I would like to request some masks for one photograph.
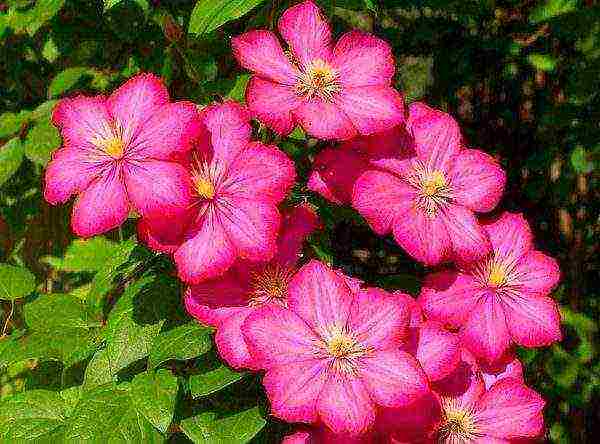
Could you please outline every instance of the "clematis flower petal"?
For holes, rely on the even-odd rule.
[[[223,197],[219,199],[216,211],[219,220],[239,257],[256,261],[266,261],[271,259],[276,251],[276,240],[281,220],[281,216],[273,204],[262,201],[252,200],[241,197]]]
[[[286,10],[282,15],[279,21],[278,28],[283,37],[289,45],[291,50],[302,66],[306,65],[316,59],[327,61],[331,60],[331,31],[328,23],[322,15],[318,7],[311,1],[305,1]]]
[[[415,191],[403,181],[390,173],[375,171],[367,171],[358,178],[354,186],[352,201],[353,207],[364,217],[375,232],[381,235],[386,234],[391,230],[393,222],[398,219],[409,210]]]
[[[543,418],[542,413],[545,403],[539,394],[525,386],[518,380],[508,378],[495,383],[481,398],[477,404],[477,414],[478,424],[484,434],[491,437],[509,440],[523,438],[532,438],[540,436],[543,431]]]
[[[294,163],[281,151],[277,147],[264,145],[258,142],[252,142],[240,154],[236,160],[231,166],[227,178],[222,185],[227,194],[254,199],[258,198],[266,202],[278,203],[284,199],[295,180],[295,170]]]
[[[454,157],[460,152],[461,146],[461,138],[460,129],[456,121],[449,115],[419,102],[413,102],[409,108],[409,118],[407,124],[407,128],[412,134],[415,140],[415,146],[419,159],[433,170],[440,170],[443,172],[447,172]]]
[[[461,331],[461,336],[465,346],[469,350],[478,358],[482,360],[487,364],[492,364],[500,359],[510,346],[511,341],[510,332],[502,305],[491,295],[480,300],[476,306],[472,307],[472,312]]]
[[[397,407],[406,406],[426,395],[429,389],[426,375],[420,365],[414,357],[403,351],[394,349],[376,351],[370,356],[361,359],[360,374],[372,399],[380,405],[388,407]]]
[[[494,158],[479,150],[465,149],[454,159],[454,163],[449,174],[455,199],[462,205],[474,211],[481,212],[488,212],[494,209],[501,199],[506,181],[506,174]]]
[[[450,270],[445,270],[426,276],[418,301],[427,316],[439,321],[457,328],[463,325],[469,317],[478,302],[485,294],[472,276],[454,271]]]
[[[99,177],[94,180],[78,197],[73,207],[72,221],[72,228],[75,234],[82,237],[89,237],[106,232],[120,225],[127,219],[129,208],[126,191],[120,180],[120,172],[116,167],[107,170]]]
[[[121,86],[108,98],[107,103],[108,108],[112,116],[123,131],[124,137],[127,142],[131,142],[141,129],[145,122],[151,118],[156,111],[169,102],[169,94],[163,82],[153,74],[145,73],[134,76]]]
[[[327,140],[336,139],[343,140],[352,138],[358,133],[352,122],[344,112],[336,104],[325,101],[317,97],[302,102],[292,113],[292,114],[305,131],[318,138]]]
[[[376,413],[375,407],[371,401],[368,391],[360,379],[352,376],[340,377],[336,375],[331,375],[325,383],[319,396],[318,411],[322,420],[333,433],[354,436],[364,433],[374,422]]]
[[[339,71],[340,80],[344,86],[351,87],[383,85],[389,85],[394,75],[395,69],[395,64],[390,45],[382,40],[362,31],[355,30],[346,33],[338,40],[333,51],[332,63]]]
[[[385,85],[377,85],[373,86],[366,86],[351,88],[343,88],[334,101],[350,120],[360,134],[367,135],[372,134],[389,129],[404,122],[404,105],[402,97],[396,90],[389,86]]]
[[[299,315],[312,329],[318,333],[333,325],[342,326],[346,324],[350,311],[350,307],[353,301],[350,288],[344,278],[320,262],[312,260],[298,271],[288,286],[288,307]]]
[[[254,72],[265,79],[278,83],[288,85],[294,85],[299,74],[298,70],[292,65],[286,56],[277,38],[272,32],[265,30],[252,30],[232,39],[233,54],[236,58],[242,67]]]
[[[196,234],[180,246],[174,255],[179,277],[185,282],[196,283],[222,275],[235,261],[235,248],[219,219],[218,220],[210,209],[203,219],[200,228]]]
[[[302,102],[300,98],[292,87],[285,85],[281,85],[255,76],[250,79],[246,89],[246,103],[253,114],[279,134],[285,136],[292,132],[296,123],[292,112],[299,107]]]
[[[411,205],[406,212],[398,214],[393,223],[393,232],[396,242],[412,256],[419,261],[431,266],[436,265],[450,257],[452,253],[452,245],[448,230],[444,219],[440,215],[432,217],[422,209]],[[410,204],[410,201],[405,200],[404,205]]]
[[[61,148],[53,153],[52,158],[46,169],[45,178],[44,197],[50,204],[64,203],[74,194],[84,191],[93,180],[103,172],[103,166],[90,162],[85,152],[81,150],[72,148]]]
[[[504,309],[508,326],[513,340],[520,345],[527,347],[535,347],[546,346],[561,340],[562,336],[560,328],[560,315],[556,302],[547,297],[527,295],[517,296],[510,298],[503,298]]]

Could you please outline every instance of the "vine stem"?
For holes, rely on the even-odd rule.
[[[14,313],[14,300],[12,300],[10,301],[11,305],[11,308],[8,314],[3,327],[2,333],[2,337],[6,336],[7,329],[10,322]]]

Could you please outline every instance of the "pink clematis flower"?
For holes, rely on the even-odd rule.
[[[478,262],[456,269],[442,271],[428,276],[424,283],[419,301],[426,315],[460,330],[463,343],[477,357],[489,366],[502,359],[513,343],[526,347],[537,347],[550,344],[561,339],[560,318],[557,303],[547,296],[558,282],[560,273],[555,260],[533,249],[531,230],[521,214],[504,213],[497,220],[485,223],[483,227],[491,240],[493,252]]]
[[[386,164],[391,160],[398,161],[414,155],[412,139],[402,124],[391,129],[369,136],[359,136],[349,141],[343,142],[338,148],[327,148],[318,153],[313,162],[313,169],[310,175],[307,186],[311,190],[318,193],[326,199],[337,204],[351,204],[354,185],[357,179],[365,172]]]
[[[475,213],[492,211],[500,200],[506,179],[505,173],[492,157],[478,150],[463,148],[458,123],[448,114],[432,109],[421,103],[413,103],[410,107],[407,128],[413,140],[413,155],[380,160],[357,179],[353,186],[352,204],[367,221],[375,232],[382,235],[392,231],[395,239],[411,256],[428,265],[435,265],[443,261],[454,259],[467,262],[479,259],[487,255],[490,249],[490,242],[477,221]],[[399,144],[397,150],[399,154],[407,148]]]
[[[88,237],[107,231],[123,224],[131,208],[148,218],[156,216],[175,217],[180,214],[184,197],[181,190],[185,188],[185,168],[171,160],[191,148],[194,139],[202,133],[202,125],[196,106],[189,102],[169,102],[169,94],[161,80],[152,74],[140,74],[129,80],[108,97],[100,96],[90,97],[78,96],[61,100],[54,109],[52,121],[59,129],[63,138],[63,146],[54,153],[46,171],[44,197],[51,204],[64,203],[74,194],[78,195],[72,214],[72,229],[78,236]]]
[[[241,328],[250,352],[266,372],[263,382],[275,416],[290,422],[324,423],[334,434],[360,435],[372,427],[378,406],[398,407],[410,403],[429,392],[426,377],[415,358],[399,349],[405,337],[408,324],[408,309],[401,299],[378,289],[370,289],[353,292],[344,278],[318,261],[311,261],[300,269],[288,286],[288,310],[269,304],[249,315]]]
[[[394,60],[390,46],[385,42],[369,34],[359,31],[348,32],[332,47],[331,28],[313,1],[306,1],[285,10],[278,23],[279,32],[289,46],[289,53],[283,50],[276,36],[268,30],[254,30],[232,39],[233,53],[241,65],[255,74],[249,82],[246,93],[246,102],[253,113],[270,128],[283,135],[289,134],[298,122],[311,136],[324,139],[349,139],[358,134],[370,134],[392,128],[405,120],[402,96],[390,86],[395,71]]]
[[[287,307],[287,286],[297,269],[303,241],[319,225],[318,217],[311,207],[306,204],[295,208],[285,215],[277,242],[278,248],[277,253],[271,261],[258,263],[245,260],[238,261],[221,277],[191,286],[187,289],[184,300],[188,312],[202,323],[216,327],[215,341],[221,357],[231,366],[237,368],[258,368],[249,353],[240,328],[248,315],[265,304],[275,304],[283,307]]]
[[[148,219],[148,224],[138,228],[144,238],[155,248],[164,251],[173,252],[179,276],[184,282],[195,283],[220,276],[238,259],[251,259],[255,261],[269,261],[276,253],[276,241],[281,219],[277,206],[285,197],[295,178],[295,171],[293,162],[276,147],[250,141],[251,131],[248,114],[244,108],[232,102],[227,102],[206,108],[203,113],[203,120],[211,139],[199,140],[206,145],[197,146],[191,153],[185,174],[187,186],[181,194],[185,196],[184,206],[188,211],[185,217],[167,221],[170,225],[155,229],[153,219]],[[184,227],[182,236],[175,231],[176,227]],[[183,243],[176,247],[179,240]]]
[[[392,438],[390,443],[424,443],[469,444],[523,442],[531,442],[542,434],[544,400],[535,392],[524,385],[522,375],[518,370],[518,361],[511,362],[503,372],[493,376],[494,380],[486,379],[493,377],[484,372],[470,353],[463,349],[461,364],[450,375],[432,384],[432,396],[424,397],[418,402],[402,410],[384,411],[378,420],[378,424],[385,425]]]
[[[456,443],[473,444],[483,443],[508,444],[515,441],[539,438],[544,432],[543,413],[545,402],[539,394],[524,385],[522,381],[511,378],[502,379],[495,383],[487,390],[480,375],[474,375],[467,390],[459,396],[440,396],[441,412],[441,419],[433,435],[432,443],[452,444]]]

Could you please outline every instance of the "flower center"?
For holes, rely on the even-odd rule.
[[[435,218],[439,208],[447,204],[452,198],[452,189],[443,172],[439,170],[433,170],[418,160],[413,166],[413,171],[407,178],[409,182],[417,191],[416,195],[415,206],[423,211],[429,218]]]
[[[499,264],[495,263],[491,265],[488,278],[488,285],[495,287],[500,287],[506,282],[507,278],[505,269]]]
[[[207,178],[202,176],[195,176],[194,179],[195,190],[198,196],[204,199],[209,199],[207,200],[213,199],[215,194],[215,190],[214,186],[211,181]]]
[[[298,94],[310,99],[316,96],[327,101],[332,101],[335,95],[341,91],[341,85],[339,81],[339,73],[326,62],[320,59],[316,59],[307,66],[299,77],[296,86],[296,90]]]
[[[124,143],[120,138],[114,137],[105,142],[104,148],[105,152],[114,158],[119,158],[123,155],[124,149]]]
[[[334,325],[327,330],[324,340],[327,357],[333,358],[331,365],[334,370],[341,373],[350,374],[356,371],[358,364],[357,360],[369,352],[368,348],[359,343],[352,334],[345,328]]]
[[[288,284],[294,273],[293,269],[281,266],[277,264],[269,264],[259,273],[253,274],[252,285],[252,291],[249,302],[249,306],[259,306],[268,303],[275,303],[285,308],[287,307]]]
[[[442,401],[444,410],[442,420],[438,430],[438,442],[448,444],[460,443],[465,444],[469,443],[481,436],[476,419],[471,409],[460,408],[453,400],[445,399]]]
[[[443,173],[439,170],[435,170],[423,178],[421,187],[424,195],[430,197],[437,195],[440,191],[446,188],[447,184]]]

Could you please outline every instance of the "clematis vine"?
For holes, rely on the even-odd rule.
[[[521,214],[503,213],[499,218],[484,223],[483,227],[490,239],[493,249],[487,256],[476,262],[453,269],[441,271],[430,275],[426,278],[418,301],[427,316],[459,329],[463,344],[479,359],[491,366],[502,359],[513,343],[526,347],[539,347],[561,340],[560,319],[557,303],[547,296],[558,282],[560,274],[556,261],[533,248],[531,230]]]
[[[129,80],[108,97],[102,96],[88,97],[84,96],[62,99],[54,109],[52,121],[59,129],[63,139],[63,146],[54,153],[46,171],[44,197],[50,204],[65,203],[74,193],[78,196],[72,211],[72,228],[76,235],[87,237],[108,231],[122,224],[132,209],[148,218],[163,217],[175,218],[182,214],[182,207],[185,203],[186,171],[174,159],[190,150],[194,141],[203,131],[197,107],[191,102],[169,102],[169,94],[161,80],[152,74],[140,74]]]
[[[284,51],[275,34],[266,30],[252,30],[232,40],[233,52],[240,65],[254,73],[246,89],[246,101],[250,109],[261,121],[279,134],[286,135],[292,131],[296,124],[300,124],[308,134],[323,139],[349,139],[359,134],[370,134],[392,128],[404,121],[403,97],[390,85],[395,71],[394,60],[389,44],[369,34],[359,31],[347,32],[333,47],[330,27],[313,1],[306,1],[285,10],[278,23],[279,32],[289,46],[289,51]]]

